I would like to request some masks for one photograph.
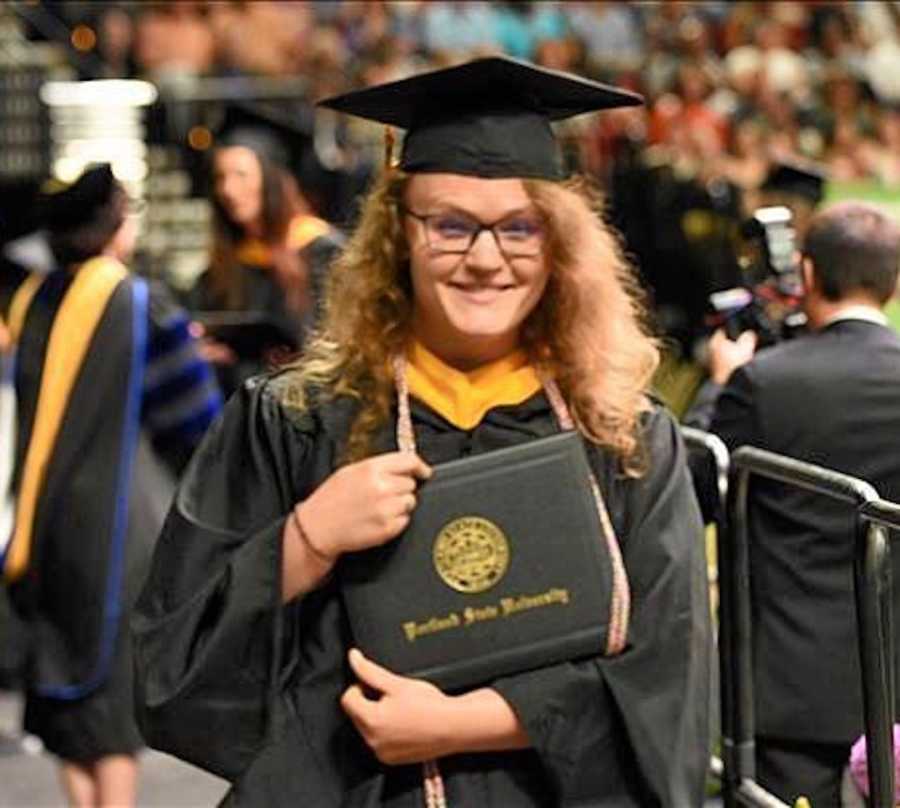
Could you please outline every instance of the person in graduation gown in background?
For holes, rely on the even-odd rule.
[[[147,569],[154,542],[174,490],[174,475],[221,408],[222,400],[212,372],[190,332],[187,312],[175,305],[165,289],[130,274],[125,265],[135,245],[136,225],[127,193],[107,164],[89,168],[70,186],[50,180],[39,202],[57,267],[48,274],[28,275],[12,296],[7,321],[17,347],[15,384],[18,418],[13,479],[15,510],[13,536],[3,536],[3,576],[27,635],[25,730],[41,738],[46,749],[60,759],[62,784],[69,804],[79,806],[127,806],[135,804],[137,770],[135,754],[143,744],[134,720],[128,614]]]
[[[260,345],[258,352],[246,353],[207,330],[204,353],[214,363],[227,396],[246,379],[269,368],[281,356],[296,352],[319,318],[328,268],[344,239],[340,232],[314,215],[291,171],[292,147],[299,135],[283,122],[247,107],[229,107],[214,146],[211,169],[212,228],[209,267],[199,278],[187,300],[203,327],[203,312],[226,312],[252,314],[270,325],[281,341]]]
[[[408,129],[399,165],[389,165],[364,204],[359,224],[337,264],[322,331],[295,365],[244,385],[191,463],[166,522],[132,625],[137,651],[139,721],[149,744],[226,778],[233,784],[224,805],[308,806],[700,806],[708,758],[709,625],[701,524],[677,427],[646,392],[658,351],[640,325],[642,310],[633,273],[579,181],[566,179],[548,118],[639,102],[639,96],[498,56],[374,87],[324,103]],[[399,676],[354,650],[340,593],[341,557],[397,538],[416,506],[416,487],[440,463],[557,433],[566,403],[588,446],[592,469],[610,513],[631,594],[627,641],[613,652],[499,678],[482,687],[449,696],[425,681]],[[396,451],[413,438],[417,451]]]

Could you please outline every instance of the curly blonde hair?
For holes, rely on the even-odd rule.
[[[522,345],[538,368],[556,379],[580,431],[591,441],[614,452],[624,472],[635,477],[645,466],[638,436],[640,414],[650,407],[646,393],[659,360],[658,348],[647,327],[643,295],[615,232],[603,221],[601,197],[583,177],[561,183],[531,179],[522,180],[527,193],[547,224],[546,252],[551,272],[543,297],[522,326]],[[308,391],[314,388],[329,397],[346,395],[357,399],[360,405],[348,439],[346,458],[351,461],[366,456],[373,434],[390,419],[395,393],[390,357],[404,350],[411,336],[413,300],[406,241],[399,212],[409,176],[393,169],[378,179],[362,210],[359,224],[339,259],[332,266],[326,298],[326,311],[322,326],[297,364],[285,396],[287,405],[306,408]]]

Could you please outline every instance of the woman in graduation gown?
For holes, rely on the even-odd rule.
[[[89,169],[73,184],[49,183],[39,203],[57,267],[46,275],[27,275],[12,296],[8,321],[15,340],[17,421],[13,490],[15,506],[13,536],[3,536],[2,575],[27,636],[25,730],[41,738],[46,749],[60,760],[63,787],[70,805],[127,807],[136,803],[136,753],[143,745],[134,720],[130,641],[127,617],[148,568],[153,544],[174,491],[173,475],[221,408],[221,394],[189,331],[190,320],[163,288],[130,274],[124,264],[134,248],[136,232],[127,194],[107,164]]]
[[[404,806],[700,806],[709,751],[707,717],[710,638],[701,524],[676,424],[645,392],[658,354],[640,325],[641,309],[634,282],[614,235],[603,225],[578,181],[565,180],[547,117],[637,102],[636,96],[497,57],[334,98],[329,105],[408,128],[400,164],[388,167],[365,203],[360,222],[338,264],[322,333],[297,365],[243,385],[193,461],[170,513],[133,624],[137,647],[139,719],[148,742],[232,781],[226,805]],[[583,436],[612,531],[630,596],[617,615],[628,627],[593,656],[496,678],[485,686],[451,696],[424,681],[396,675],[355,650],[340,592],[343,562],[358,551],[390,542],[404,530],[416,505],[416,489],[434,464],[550,436],[572,420]],[[432,101],[434,118],[411,117]],[[473,85],[487,94],[472,110]]]
[[[288,167],[291,157],[284,125],[251,111],[230,111],[212,157],[212,236],[209,265],[193,289],[187,302],[201,320],[207,311],[251,314],[264,319],[281,341],[259,346],[262,350],[247,354],[210,334],[206,344],[206,355],[216,364],[219,377],[227,394],[232,393],[245,379],[266,369],[278,355],[292,353],[302,346],[305,336],[319,319],[328,267],[343,240],[340,232],[313,214]]]

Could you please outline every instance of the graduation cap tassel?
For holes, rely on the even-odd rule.
[[[393,160],[393,156],[395,141],[395,136],[393,128],[389,125],[385,125],[384,132],[384,165],[386,169],[391,169],[395,164]]]

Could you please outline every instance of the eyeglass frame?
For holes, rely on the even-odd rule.
[[[430,249],[441,255],[466,255],[472,248],[482,233],[486,231],[490,232],[500,253],[508,258],[535,258],[542,254],[544,230],[542,222],[541,229],[540,245],[535,253],[511,253],[503,247],[501,240],[495,229],[499,225],[515,217],[516,213],[509,214],[491,223],[485,223],[462,211],[454,211],[459,215],[477,224],[478,229],[474,231],[466,248],[462,250],[449,250],[433,246],[429,237],[428,220],[448,214],[449,213],[420,214],[400,204],[398,208],[403,215],[408,215],[422,223],[425,236],[426,243]]]

